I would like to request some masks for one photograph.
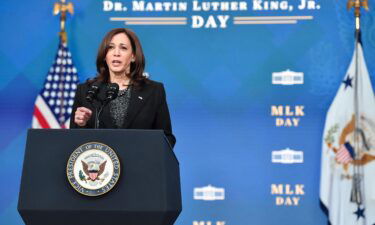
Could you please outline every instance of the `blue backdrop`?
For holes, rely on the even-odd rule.
[[[346,11],[346,0],[309,1],[311,8],[298,9],[299,1],[238,1],[238,8],[202,11],[198,9],[206,3],[199,1],[185,1],[170,0],[170,4],[183,3],[179,11],[167,10],[166,6],[159,12],[153,1],[134,1],[72,0],[76,13],[67,20],[68,44],[81,81],[96,75],[95,62],[98,45],[106,32],[115,27],[127,27],[133,29],[140,37],[146,57],[146,70],[151,78],[165,84],[173,127],[177,142],[174,150],[180,162],[183,211],[177,221],[176,225],[273,224],[292,225],[302,224],[309,225],[326,224],[327,220],[319,205],[319,188],[321,141],[326,112],[344,76],[352,56],[354,44],[354,13]],[[54,0],[4,1],[0,1],[0,125],[0,224],[24,224],[16,211],[27,129],[31,127],[34,100],[42,87],[48,71],[54,59],[58,45],[59,18],[52,15]],[[375,71],[375,15],[371,11],[363,14],[362,23],[364,53],[373,84]],[[122,21],[115,21],[112,17],[182,17],[183,24],[126,24]],[[272,74],[288,70],[303,73],[303,84],[285,85],[272,84]],[[287,149],[303,152],[303,162],[288,164],[272,162],[272,152]],[[194,188],[203,188],[204,195],[209,195],[209,184],[220,189],[224,199],[204,200],[194,199]],[[286,126],[276,126],[277,119],[287,122],[298,119],[298,125]],[[285,111],[289,106],[293,111],[300,110],[300,115],[288,115]],[[116,2],[122,3],[120,12],[111,7]],[[259,21],[286,24],[251,24],[255,21]],[[219,23],[219,16],[228,16],[226,22]],[[277,112],[271,108],[282,106],[283,111]],[[375,5],[375,0],[369,0],[370,6]],[[230,4],[236,4],[229,1],[218,1]],[[239,24],[243,20],[249,24]]]

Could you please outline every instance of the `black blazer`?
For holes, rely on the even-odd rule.
[[[166,100],[166,96],[164,87],[162,83],[149,80],[148,82],[141,87],[132,87],[131,92],[132,90],[127,116],[121,129],[158,129],[163,130],[172,147],[175,145],[176,140],[172,132],[170,116]],[[86,95],[90,86],[86,81],[86,83],[78,85],[72,110],[70,122],[70,128],[95,128],[95,109],[93,105],[98,106],[99,102],[95,101],[91,103],[86,100]],[[85,107],[91,109],[93,114],[84,127],[81,127],[74,123],[74,116],[75,112],[78,107]],[[107,104],[100,115],[99,122],[99,128],[108,128],[112,129],[117,128],[114,123],[110,113],[110,109],[109,104]],[[104,92],[99,92],[98,97],[103,98],[105,94]]]

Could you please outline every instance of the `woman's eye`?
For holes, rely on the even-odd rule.
[[[114,49],[114,46],[109,46],[108,50],[109,49]]]

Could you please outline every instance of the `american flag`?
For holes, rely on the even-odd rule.
[[[70,115],[72,111],[75,93],[78,83],[78,79],[77,70],[73,64],[71,54],[66,43],[60,41],[59,47],[54,61],[48,72],[43,88],[37,97],[35,104],[32,123],[32,128],[68,128],[69,126]]]
[[[346,143],[342,145],[341,146],[337,151],[336,158],[337,162],[344,164],[346,164],[352,161],[354,157],[354,150],[350,143]]]

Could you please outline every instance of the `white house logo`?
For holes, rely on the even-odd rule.
[[[96,196],[104,194],[111,190],[114,187],[118,180],[120,175],[120,162],[114,150],[104,144],[96,142],[90,142],[82,145],[73,151],[69,159],[67,165],[67,177],[69,182],[76,191],[84,195],[91,196]]]
[[[304,160],[303,153],[302,151],[297,151],[287,148],[287,149],[276,151],[272,151],[272,163],[293,164],[296,163],[303,163]]]
[[[220,200],[224,200],[225,198],[225,189],[223,188],[218,188],[211,185],[207,185],[209,186],[194,188],[194,200],[202,200],[209,201]]]
[[[272,84],[279,85],[288,85],[303,84],[304,82],[304,74],[301,72],[296,72],[290,71],[288,68],[288,70],[280,72],[276,72],[272,73]]]
[[[227,223],[224,221],[206,221],[202,220],[204,221],[193,221],[192,225],[224,225]]]

